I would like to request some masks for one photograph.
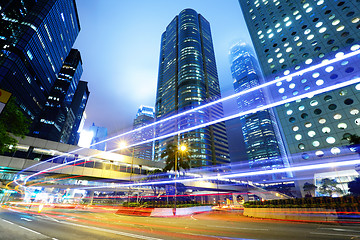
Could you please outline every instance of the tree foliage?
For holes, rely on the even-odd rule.
[[[342,140],[346,140],[348,141],[350,145],[346,147],[348,147],[351,150],[357,152],[359,155],[360,153],[360,136],[359,136],[355,134],[348,134],[342,138]]]
[[[308,182],[305,182],[303,186],[303,190],[308,193],[307,194],[307,195],[312,196],[311,191],[314,191],[317,187],[315,185]]]
[[[323,178],[325,179],[322,179],[320,189],[319,187],[319,192],[322,194],[329,195],[330,197],[334,194],[332,193],[338,193],[342,194],[344,192],[336,185],[338,184],[336,180],[327,178]]]
[[[347,140],[351,145],[359,145],[360,143],[360,136],[359,136],[355,134],[348,134],[347,136],[343,138],[343,140]]]
[[[190,162],[190,155],[188,151],[182,152],[179,150],[177,144],[173,143],[168,143],[165,150],[161,155],[162,158],[166,158],[166,165],[163,170],[166,171],[170,171],[171,169],[175,169],[175,159],[177,154],[177,171],[180,171],[180,169],[184,169],[185,170],[190,169],[189,160]]]
[[[16,103],[15,97],[11,97],[2,112],[0,116],[0,153],[5,153],[3,152],[11,151],[10,146],[16,146],[17,142],[18,142],[15,137],[19,137],[24,138],[26,133],[28,133],[30,125],[30,119],[26,118],[22,111]]]
[[[160,181],[167,178],[168,177],[164,175],[163,171],[159,170],[161,169],[156,169],[148,173],[147,176],[143,179],[142,180],[150,182],[154,182],[154,183],[150,185],[152,190],[153,190],[154,195],[156,196],[159,194],[160,194],[161,189],[165,189],[166,187],[166,185],[164,184],[158,184],[155,182]]]
[[[348,183],[349,192],[353,195],[358,196],[360,196],[360,177],[357,178],[352,181]]]

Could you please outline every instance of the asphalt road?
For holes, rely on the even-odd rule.
[[[22,209],[0,209],[0,239],[18,240],[33,239],[71,240],[76,239],[94,240],[99,239],[105,240],[110,239],[144,239],[148,240],[171,239],[222,239],[226,240],[233,239],[266,239],[283,240],[310,239],[314,240],[321,239],[345,239],[360,240],[360,225],[346,226],[342,225],[326,224],[303,223],[269,220],[265,220],[243,217],[239,212],[213,212],[183,217],[165,218],[143,217],[116,215],[112,212],[105,210],[74,210],[46,209],[39,214]]]

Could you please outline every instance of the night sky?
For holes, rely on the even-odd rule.
[[[107,127],[110,135],[130,129],[137,110],[140,105],[154,106],[155,102],[159,60],[161,35],[173,18],[186,8],[192,8],[202,15],[210,22],[221,89],[223,97],[232,94],[233,90],[228,53],[231,45],[240,40],[251,43],[238,1],[233,0],[107,0],[76,0],[80,20],[81,30],[74,47],[80,50],[82,56],[84,72],[81,79],[89,82],[90,97],[86,108],[87,118],[85,125],[85,129],[93,123],[98,126]],[[225,107],[226,111],[232,110],[237,106],[233,103]]]

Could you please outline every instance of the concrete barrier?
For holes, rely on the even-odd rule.
[[[337,216],[336,210],[332,209],[318,208],[245,208],[243,215],[245,216],[259,218],[275,219],[284,220],[304,221],[311,222],[336,222]]]
[[[167,217],[180,216],[184,216],[198,213],[212,211],[212,206],[195,206],[197,207],[181,208],[176,208],[176,212],[174,208],[147,208],[121,207],[115,214],[132,215],[142,216],[159,217]]]

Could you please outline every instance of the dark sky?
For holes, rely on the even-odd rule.
[[[81,30],[74,47],[80,50],[82,56],[84,72],[81,79],[89,82],[90,97],[86,109],[87,117],[85,128],[95,123],[96,125],[108,128],[110,134],[124,131],[132,127],[132,122],[140,105],[154,106],[155,102],[157,80],[160,48],[160,38],[166,27],[176,15],[186,8],[192,8],[202,15],[210,22],[221,88],[223,96],[231,95],[233,91],[228,55],[229,49],[234,42],[242,40],[250,44],[250,38],[237,0],[76,0],[80,20]],[[233,104],[229,107],[225,105],[225,110],[232,110]]]

